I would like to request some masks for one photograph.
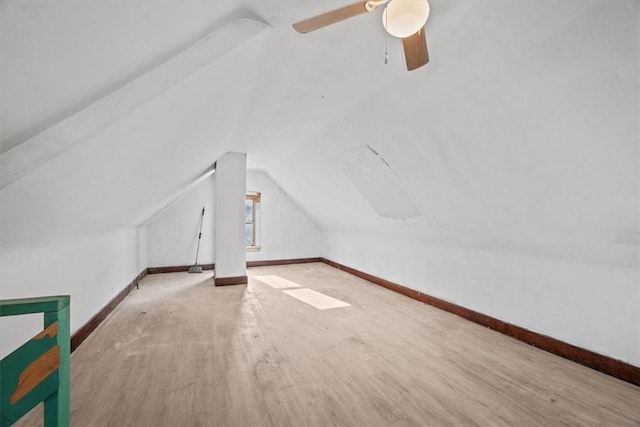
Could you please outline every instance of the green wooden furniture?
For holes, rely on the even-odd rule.
[[[44,426],[69,426],[70,382],[70,327],[69,312],[70,296],[48,297],[5,300],[0,300],[0,316],[7,316],[38,313],[44,313],[44,330],[0,361],[0,426],[10,426],[38,404],[44,400]]]

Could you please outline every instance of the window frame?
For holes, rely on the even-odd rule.
[[[260,214],[261,192],[246,192],[245,203],[250,200],[252,204],[252,217],[250,222],[247,222],[246,217],[246,211],[245,214],[245,226],[252,223],[252,244],[247,245],[245,241],[245,247],[247,251],[260,251],[259,233],[258,231],[260,218]]]

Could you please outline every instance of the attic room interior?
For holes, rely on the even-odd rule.
[[[227,426],[640,425],[640,3],[636,0],[529,1],[521,0],[142,1],[0,0],[0,358],[0,425]]]

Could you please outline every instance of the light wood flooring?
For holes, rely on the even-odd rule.
[[[581,425],[640,426],[640,388],[571,362],[367,282],[321,263],[249,269],[249,285],[213,287],[210,272],[199,274],[176,273],[147,276],[72,356],[71,420],[73,426],[454,426],[544,426]],[[350,306],[321,311],[252,278],[258,275],[276,275],[350,304]],[[41,425],[41,414],[34,410],[19,425]]]

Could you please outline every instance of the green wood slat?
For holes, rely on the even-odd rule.
[[[12,421],[8,418],[3,415],[5,414],[0,414],[0,426],[5,427],[5,426],[9,426],[13,424],[13,421]]]
[[[45,313],[44,318],[44,326],[45,328],[57,321],[58,323],[58,333],[55,340],[60,347],[60,361],[58,370],[59,380],[57,391],[47,398],[44,403],[44,423],[45,427],[65,427],[70,425],[70,310],[68,305],[57,313]]]
[[[0,316],[19,315],[46,312],[57,312],[69,306],[70,298],[67,294],[64,296],[59,296],[17,299],[0,300]]]
[[[10,402],[11,395],[15,392],[20,375],[34,360],[58,343],[58,336],[50,337],[46,336],[42,338],[30,340],[0,361],[0,409],[4,419],[9,420],[9,424],[16,421],[44,399],[58,389],[59,377],[59,370],[54,371],[14,404]]]

